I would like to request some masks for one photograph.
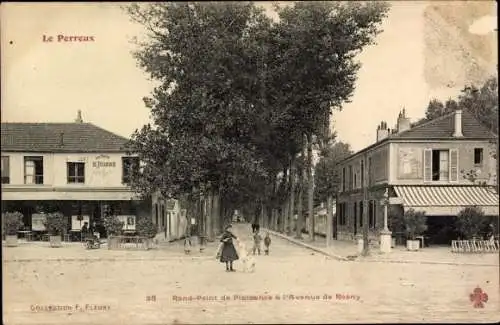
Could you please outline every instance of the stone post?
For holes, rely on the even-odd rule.
[[[382,253],[390,253],[391,251],[391,239],[391,232],[388,228],[388,209],[389,203],[388,190],[387,188],[385,189],[383,203],[384,201],[384,227],[382,231],[380,233],[380,244],[381,242],[380,248]]]

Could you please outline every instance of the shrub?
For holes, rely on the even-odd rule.
[[[117,216],[111,214],[106,216],[105,215],[103,222],[108,235],[118,235],[122,234],[123,230],[124,222],[120,221]]]
[[[404,216],[404,212],[402,207],[401,206],[397,206],[391,205],[388,209],[388,222],[390,230],[394,233],[401,233],[405,232]]]
[[[157,232],[157,228],[156,226],[150,218],[143,218],[139,219],[136,225],[136,230],[139,236],[150,238],[154,238],[156,236]]]
[[[467,207],[461,210],[457,216],[456,229],[467,240],[469,240],[479,236],[489,221],[485,217],[483,211],[478,207]]]
[[[47,214],[46,219],[44,222],[44,225],[50,235],[55,236],[60,235],[67,229],[68,225],[68,220],[63,214],[59,212],[54,212],[56,213],[51,213]]]
[[[2,214],[2,219],[3,217],[4,223],[5,231],[7,235],[16,235],[20,228],[24,225],[23,220],[24,215],[19,212],[7,212]]]
[[[425,212],[416,212],[413,208],[404,213],[403,219],[404,221],[404,228],[408,239],[415,240],[415,237],[420,235],[427,230],[427,228]]]

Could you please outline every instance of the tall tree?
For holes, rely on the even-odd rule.
[[[274,73],[275,83],[281,85],[278,98],[281,104],[296,123],[292,127],[306,138],[307,163],[305,165],[308,181],[308,214],[311,220],[309,232],[314,241],[313,195],[312,156],[313,137],[323,133],[325,116],[329,116],[331,109],[340,109],[343,103],[347,102],[353,93],[357,72],[361,66],[356,60],[356,55],[367,45],[371,44],[375,36],[381,31],[379,27],[389,8],[386,3],[376,2],[363,3],[357,2],[296,2],[290,6],[276,8],[279,16],[279,22],[276,26],[275,54],[275,63],[280,73]]]
[[[259,96],[262,71],[262,44],[270,25],[270,20],[251,3],[154,3],[144,5],[134,4],[127,7],[131,18],[145,26],[150,33],[149,39],[143,43],[135,54],[140,66],[160,83],[145,101],[152,113],[153,126],[147,126],[134,134],[131,144],[131,150],[138,153],[144,164],[135,186],[141,193],[159,191],[168,197],[178,197],[184,193],[195,193],[210,197],[220,192],[225,210],[230,211],[233,207],[229,203],[236,205],[255,197],[261,180],[266,177],[266,170],[254,140],[260,136],[262,127],[266,127],[263,103]]]

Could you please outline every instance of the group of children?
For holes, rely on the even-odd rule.
[[[252,254],[255,255],[256,251],[260,256],[262,238],[259,232],[259,229],[257,228],[252,227],[253,233],[253,240],[254,246],[253,244]],[[264,238],[264,251],[265,255],[269,255],[269,251],[271,243],[271,239],[268,232],[266,232],[266,234]]]

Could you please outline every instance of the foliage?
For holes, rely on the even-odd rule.
[[[23,221],[23,214],[19,212],[4,212],[6,213],[2,213],[2,218],[4,222],[5,232],[8,235],[17,235],[17,233],[24,224]]]
[[[124,222],[119,220],[119,219],[116,215],[112,214],[108,214],[104,216],[103,221],[104,226],[109,236],[110,235],[118,235],[122,234],[123,230]]]
[[[485,217],[483,211],[478,207],[467,207],[461,210],[457,216],[456,230],[464,236],[466,240],[469,240],[479,236],[485,227],[488,223],[488,221]]]
[[[416,236],[420,235],[427,230],[426,219],[425,212],[420,212],[422,211],[417,212],[412,209],[410,209],[404,213],[403,217],[404,227],[407,237],[411,240],[415,240]]]
[[[329,194],[330,195],[334,196],[339,191],[341,179],[341,173],[337,167],[338,163],[353,153],[349,144],[338,142],[329,148],[320,159],[315,167],[315,184],[316,196],[320,202],[325,202]]]
[[[44,221],[44,225],[50,235],[55,236],[60,235],[66,231],[68,226],[68,218],[61,213],[59,212],[55,212],[51,213],[46,214],[46,220]]]
[[[496,76],[488,78],[482,86],[478,87],[474,85],[465,85],[457,99],[450,99],[444,104],[435,98],[431,100],[426,110],[426,118],[418,123],[420,123],[434,119],[452,112],[457,109],[467,110],[471,113],[484,125],[495,134],[498,134],[498,80]]]
[[[332,108],[339,109],[352,95],[359,65],[355,58],[366,45],[371,44],[388,9],[385,3],[296,2],[288,6],[275,8],[279,18],[275,23],[254,2],[228,3],[161,3],[133,4],[126,7],[131,19],[146,27],[149,33],[148,40],[138,43],[139,48],[134,54],[139,64],[158,84],[150,97],[145,99],[146,106],[151,109],[153,124],[136,131],[129,146],[129,151],[138,155],[143,165],[133,177],[132,188],[143,195],[158,191],[168,198],[190,193],[192,200],[207,191],[219,191],[226,211],[251,202],[279,205],[290,192],[291,187],[285,177],[277,184],[277,176],[290,167],[303,147],[305,135],[311,144],[313,136],[324,139]],[[284,195],[278,188],[285,190]]]
[[[390,230],[394,233],[401,233],[405,232],[404,211],[401,205],[389,205],[388,210],[388,225]]]
[[[154,238],[157,233],[157,228],[156,226],[150,218],[141,218],[137,221],[136,225],[136,229],[139,236],[141,236],[149,238]]]

